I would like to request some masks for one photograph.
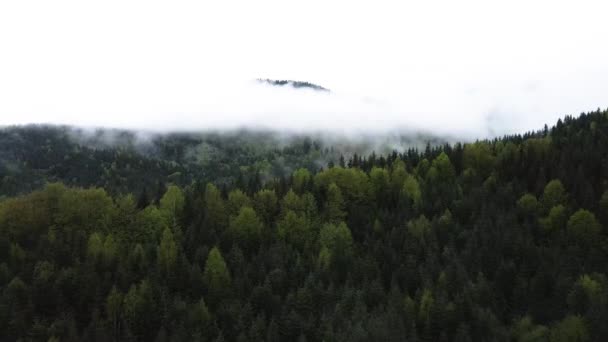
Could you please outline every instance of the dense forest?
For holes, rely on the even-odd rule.
[[[336,148],[308,137],[281,143],[261,133],[204,136],[176,135],[141,142],[133,134],[118,132],[109,140],[100,135],[76,136],[69,128],[33,126],[4,128],[0,133],[0,334],[7,341],[608,341],[608,110],[567,117],[536,132],[462,144],[435,143],[392,152]]]

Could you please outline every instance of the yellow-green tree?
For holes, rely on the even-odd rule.
[[[170,185],[165,193],[159,202],[159,207],[166,219],[168,224],[173,226],[177,225],[182,214],[185,203],[185,197],[181,189],[174,185]]]
[[[581,209],[570,216],[567,225],[568,233],[578,241],[585,244],[591,244],[597,239],[601,231],[601,227],[594,214],[586,209]]]
[[[327,196],[326,201],[324,207],[324,211],[325,221],[333,223],[338,223],[344,220],[346,216],[344,199],[341,191],[339,187],[334,183],[329,185],[327,192]]]
[[[173,236],[171,229],[167,228],[163,231],[161,240],[157,252],[157,258],[159,269],[165,277],[170,277],[175,271],[176,266],[177,262],[178,252],[178,248]]]
[[[230,273],[220,251],[217,247],[213,247],[210,251],[206,261],[203,276],[203,280],[208,291],[209,295],[209,302],[212,304],[217,304],[227,293],[231,285],[231,278]]]
[[[228,221],[226,206],[220,192],[215,185],[208,183],[205,192],[205,208],[204,212],[205,216],[205,226],[209,228],[221,232],[226,228]]]
[[[259,243],[261,239],[263,227],[263,224],[255,212],[251,207],[247,206],[240,208],[238,215],[231,219],[228,231],[230,237],[240,245],[250,250],[256,247]]]
[[[279,237],[302,251],[306,249],[306,247],[311,245],[315,238],[314,233],[310,224],[306,217],[303,215],[298,215],[290,209],[281,220],[277,222],[277,233]]]

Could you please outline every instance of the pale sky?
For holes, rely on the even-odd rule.
[[[380,1],[167,1],[1,0],[0,5],[0,124],[50,123],[155,130],[192,130],[214,128],[259,127],[276,129],[345,131],[419,129],[478,137],[541,128],[544,123],[552,124],[562,116],[608,107],[608,6],[601,1]],[[292,79],[316,83],[332,90],[331,94],[263,86],[250,82],[256,78]]]

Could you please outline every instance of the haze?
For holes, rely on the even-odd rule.
[[[608,107],[608,59],[606,6],[599,1],[512,1],[508,2],[480,1],[373,1],[316,1],[296,2],[275,1],[211,2],[189,1],[25,1],[0,2],[0,125],[43,123],[165,131],[249,128],[259,128],[292,131],[324,131],[350,133],[416,130],[478,138],[542,128],[565,115]],[[257,78],[286,79],[311,82],[333,90],[330,94],[306,89],[278,88],[252,82]]]

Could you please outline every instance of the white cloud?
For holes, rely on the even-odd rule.
[[[211,2],[189,1],[1,1],[0,5],[0,125],[39,122],[159,130],[252,127],[298,130],[381,131],[408,128],[477,136],[534,129],[565,115],[607,106],[608,60],[606,5],[598,1],[394,1],[310,1],[295,3],[280,1],[233,1]],[[259,77],[309,81],[333,89],[332,95],[255,86],[249,81]]]

